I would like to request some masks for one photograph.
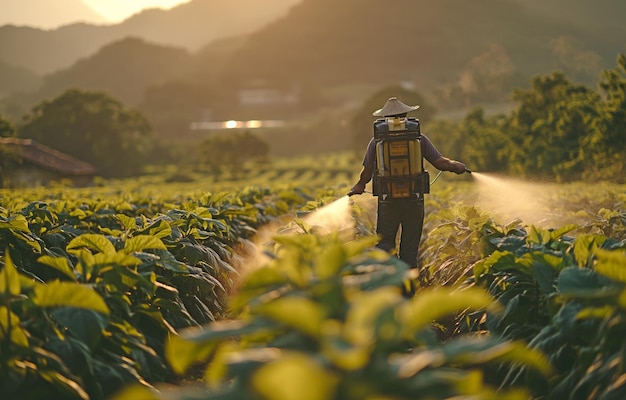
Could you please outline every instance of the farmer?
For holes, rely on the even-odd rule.
[[[381,237],[376,247],[389,252],[396,249],[396,239],[399,228],[402,226],[398,257],[412,268],[417,268],[418,250],[421,238],[424,218],[424,190],[415,190],[401,198],[394,198],[388,193],[376,193],[376,188],[373,194],[378,196],[377,219],[376,233]],[[449,171],[461,174],[468,171],[463,163],[444,157],[424,134],[419,134],[419,126],[417,132],[421,149],[421,156],[440,171]],[[363,194],[366,184],[378,175],[376,141],[373,137],[369,143],[362,163],[363,167],[358,181],[351,190],[350,194]],[[386,102],[382,108],[373,112],[372,116],[381,117],[390,121],[406,121],[407,113],[418,109],[420,105],[410,106],[405,104],[393,96]],[[419,122],[411,118],[418,127]],[[428,183],[428,175],[426,175],[426,183]]]

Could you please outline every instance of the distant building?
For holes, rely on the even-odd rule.
[[[36,142],[31,139],[7,138],[0,138],[0,146],[15,152],[21,160],[21,165],[10,171],[4,171],[4,182],[10,182],[10,186],[25,187],[31,187],[49,184],[54,181],[69,180],[76,186],[86,186],[90,184],[96,172],[95,168],[90,164]]]
[[[270,86],[265,80],[254,80],[249,82],[247,87],[239,90],[238,95],[238,101],[241,106],[274,106],[297,105],[300,101],[299,91],[297,87],[294,87],[289,90],[280,89]]]

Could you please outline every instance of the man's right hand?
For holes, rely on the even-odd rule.
[[[365,190],[365,184],[357,183],[358,184],[354,185],[352,189],[350,190],[349,195],[359,194],[363,194]]]

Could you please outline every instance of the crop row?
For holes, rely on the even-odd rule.
[[[368,399],[381,398],[414,399],[447,398],[506,399],[573,398],[617,399],[626,397],[625,367],[626,293],[626,210],[622,207],[625,194],[621,187],[616,198],[604,193],[589,193],[577,211],[563,210],[564,216],[582,222],[544,229],[517,221],[501,224],[484,211],[463,203],[464,192],[441,192],[429,201],[428,233],[422,246],[423,267],[415,280],[418,292],[412,297],[401,290],[411,272],[394,257],[373,248],[377,239],[365,230],[348,239],[336,234],[320,235],[302,222],[300,233],[276,237],[272,261],[247,276],[237,294],[230,302],[237,319],[217,322],[174,338],[165,346],[169,361],[177,372],[183,373],[199,363],[205,366],[206,390],[198,394],[194,387],[193,398],[210,399]],[[115,399],[128,400],[141,392],[145,399],[163,399],[160,393],[132,388]],[[189,398],[189,388],[175,393],[168,392],[168,398]],[[617,199],[616,209],[604,209],[605,202]],[[362,210],[354,209],[355,218],[363,218]]]
[[[104,196],[92,193],[91,197],[71,198],[75,191],[58,191],[55,199],[28,201],[29,194],[5,193],[0,208],[0,392],[3,398],[56,399],[104,399],[132,381],[147,384],[172,380],[174,376],[164,354],[164,344],[167,338],[178,334],[182,328],[197,327],[225,317],[227,298],[232,289],[238,266],[235,249],[251,239],[259,227],[312,199],[305,191],[277,191],[248,188],[237,193],[205,194],[197,197],[184,197],[177,203],[129,195]]]

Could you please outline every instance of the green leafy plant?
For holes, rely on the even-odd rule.
[[[276,237],[275,259],[266,266],[251,272],[231,305],[241,315],[238,320],[219,322],[172,337],[167,349],[168,359],[176,372],[183,373],[199,363],[208,363],[205,375],[208,388],[201,398],[239,399],[258,398],[362,399],[389,396],[396,398],[441,398],[459,395],[471,395],[483,398],[496,397],[496,389],[485,383],[486,365],[517,361],[548,374],[549,368],[541,353],[527,350],[523,344],[492,338],[465,337],[446,343],[439,343],[432,325],[438,318],[467,309],[492,309],[494,302],[483,290],[473,289],[459,291],[444,288],[424,292],[409,300],[402,296],[400,286],[407,273],[407,265],[373,247],[376,239],[371,237],[343,243],[337,235],[320,236],[310,232],[301,235]],[[524,390],[501,391],[499,398],[525,398]],[[129,399],[138,392],[133,389],[115,399]]]

